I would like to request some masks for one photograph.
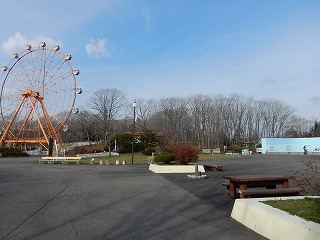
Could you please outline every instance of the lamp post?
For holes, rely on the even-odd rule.
[[[65,134],[64,138],[65,136],[64,142],[65,140],[64,146],[64,150],[63,148],[64,152],[64,156],[65,156],[66,150],[66,145],[67,139],[66,141],[67,132],[71,131],[70,130],[69,126],[67,125],[66,124],[63,128],[63,132],[65,133],[64,136]]]
[[[131,153],[132,157],[131,155],[131,162],[133,165],[134,153],[134,142],[135,138],[134,140],[135,128],[136,112],[136,108],[137,104],[135,101],[132,106],[133,108],[133,121],[132,136],[132,147],[131,151],[132,149]]]

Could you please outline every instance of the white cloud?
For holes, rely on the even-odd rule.
[[[144,7],[142,11],[145,19],[145,20],[146,27],[149,31],[152,27],[153,18],[148,8]]]
[[[267,85],[273,85],[278,83],[276,79],[272,78],[266,78],[261,81],[259,83],[260,86]]]
[[[38,47],[41,41],[45,41],[48,48],[51,48],[54,44],[58,44],[63,47],[63,43],[60,41],[53,40],[52,38],[43,36],[37,36],[31,39],[26,39],[20,32],[16,32],[13,36],[9,36],[7,40],[1,44],[1,49],[9,56],[11,56],[13,52],[14,53],[18,53],[24,50],[25,46],[25,45],[29,44],[34,48]]]
[[[107,49],[106,48],[106,43],[107,43],[106,39],[90,39],[89,43],[86,44],[85,48],[88,55],[88,56],[97,58],[106,57],[111,57],[111,55]]]
[[[317,96],[313,96],[308,99],[311,103],[315,104],[319,104],[320,102],[320,96],[319,95]]]
[[[17,32],[12,36],[11,36],[3,43],[1,47],[7,54],[11,54],[15,52],[20,52],[27,43],[27,41],[26,39],[21,33]]]

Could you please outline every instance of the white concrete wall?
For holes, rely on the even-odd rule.
[[[272,240],[282,240],[286,239],[295,240],[320,240],[320,224],[314,223],[289,214],[281,210],[272,207],[261,202],[268,200],[279,200],[305,198],[305,195],[300,197],[263,198],[241,199],[236,199],[231,215],[231,217],[263,236]]]
[[[195,171],[195,165],[166,165],[150,164],[149,169],[150,170],[156,173],[194,173]],[[205,172],[204,166],[202,165],[198,165],[198,171],[201,172]]]

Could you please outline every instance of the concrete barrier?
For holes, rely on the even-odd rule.
[[[149,169],[151,171],[157,173],[195,173],[195,165],[190,165],[192,164],[186,165],[166,165],[150,164]],[[202,165],[197,165],[198,167],[198,171],[201,172],[205,172],[204,166]]]
[[[299,239],[310,240],[320,240],[320,224],[314,223],[292,215],[279,209],[275,208],[263,203],[263,201],[272,200],[301,199],[307,196],[300,196],[298,197],[284,197],[268,198],[236,199],[231,215],[231,217],[263,236],[269,239],[275,240],[292,239],[301,240]]]

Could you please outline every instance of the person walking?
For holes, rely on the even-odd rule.
[[[306,146],[303,147],[304,153],[304,155],[307,155],[307,150]]]

